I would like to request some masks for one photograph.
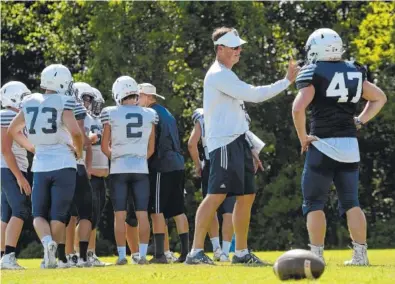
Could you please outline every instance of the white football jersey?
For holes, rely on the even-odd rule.
[[[36,152],[33,161],[32,172],[43,172],[56,170],[66,168],[76,168],[76,162],[74,153],[71,147],[72,143],[72,138],[62,121],[62,115],[64,110],[73,110],[75,107],[75,101],[73,97],[57,94],[43,94],[35,93],[25,99],[22,104],[22,108],[25,119],[28,138],[35,146]]]
[[[84,124],[85,129],[88,131],[88,138],[91,133],[98,135],[98,140],[96,143],[92,144],[92,168],[95,169],[108,169],[108,159],[105,155],[101,150],[101,143],[102,131],[103,129],[101,121],[99,117],[95,117],[89,114],[88,114],[85,119]],[[85,158],[85,150],[84,152],[84,160]]]
[[[16,159],[17,164],[20,170],[24,172],[27,172],[28,167],[27,150],[22,147],[14,141],[11,148],[14,155]],[[0,111],[1,127],[8,128],[10,124],[13,119],[17,114],[18,113],[10,109],[4,109]],[[3,168],[9,168],[2,154],[1,153],[0,167]]]
[[[152,124],[157,124],[158,120],[157,114],[153,109],[130,105],[121,105],[104,108],[101,115],[102,125],[109,124],[111,127],[111,146],[112,152],[110,173],[148,173],[147,152],[149,139],[152,129]]]

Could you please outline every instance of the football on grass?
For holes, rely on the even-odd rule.
[[[324,262],[318,257],[311,252],[307,250],[299,249],[295,249],[286,252],[277,259],[273,267],[274,272],[280,280],[297,279],[302,279],[306,278],[311,279],[317,279],[323,274],[325,267]]]

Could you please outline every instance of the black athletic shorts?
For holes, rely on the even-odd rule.
[[[169,218],[177,216],[181,214],[185,213],[184,202],[184,170],[179,170],[175,171],[167,172],[163,173],[150,171],[150,189],[151,190],[150,199],[149,212],[157,214],[163,213],[165,218]]]
[[[243,134],[227,145],[216,149],[209,153],[210,159],[210,172],[208,184],[208,194],[228,194],[228,196],[254,194],[256,190],[254,178],[254,170],[253,159],[250,147]]]

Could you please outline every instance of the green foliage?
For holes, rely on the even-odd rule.
[[[18,256],[18,258],[24,259],[39,258],[43,258],[43,247],[41,243],[37,242],[30,242],[25,249],[21,250],[21,251]]]
[[[369,227],[369,246],[392,246],[393,241],[381,234],[391,234],[395,217],[394,196],[395,175],[394,170],[395,153],[393,144],[395,105],[391,98],[395,89],[395,47],[394,2],[327,1],[323,2],[159,2],[98,1],[56,2],[37,1],[33,2],[3,2],[1,12],[2,36],[1,40],[2,82],[14,79],[26,82],[30,88],[38,91],[40,71],[48,64],[60,61],[72,70],[75,80],[85,81],[100,89],[109,104],[113,104],[110,93],[113,81],[120,75],[130,75],[140,82],[152,82],[166,99],[164,103],[178,120],[187,168],[187,180],[186,185],[189,222],[193,230],[194,216],[201,197],[194,184],[192,174],[192,164],[188,158],[186,143],[192,127],[191,115],[194,109],[202,106],[204,76],[215,56],[210,35],[216,26],[235,26],[248,43],[244,45],[240,63],[233,68],[240,78],[252,84],[268,84],[283,77],[289,56],[296,51],[297,59],[304,59],[304,45],[310,33],[321,27],[333,28],[342,36],[346,50],[345,57],[355,59],[370,66],[372,79],[386,92],[389,100],[383,111],[359,133],[361,156],[360,199],[367,216]],[[251,128],[267,144],[262,155],[266,170],[256,177],[258,192],[253,209],[250,239],[252,247],[260,249],[281,249],[297,246],[305,246],[308,238],[301,210],[300,178],[304,159],[299,153],[299,144],[293,125],[290,109],[296,90],[292,87],[288,92],[262,104],[246,104],[253,122]],[[349,240],[344,221],[338,217],[336,193],[331,192],[326,211],[328,222],[327,247],[345,247]],[[107,206],[99,229],[103,238],[113,242],[112,212],[111,206]],[[178,241],[173,228],[172,247]]]

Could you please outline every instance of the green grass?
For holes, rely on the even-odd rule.
[[[146,283],[209,283],[217,284],[224,283],[246,283],[250,284],[269,283],[280,283],[274,274],[271,267],[254,267],[232,266],[228,264],[222,264],[215,266],[188,266],[184,264],[136,266],[138,265],[114,266],[99,268],[77,268],[62,270],[43,270],[38,268],[41,260],[37,259],[22,260],[18,263],[27,268],[23,271],[2,271],[1,279],[3,284],[26,283],[45,283],[86,284],[97,283],[101,284]],[[351,250],[324,251],[327,264],[326,270],[317,283],[380,283],[395,283],[395,250],[368,250],[371,267],[346,267],[342,266],[343,261],[349,259],[351,255]],[[273,263],[283,252],[260,252],[256,255]],[[102,260],[109,262],[114,262],[116,257],[102,258]],[[306,283],[310,281],[297,281],[294,283]]]

